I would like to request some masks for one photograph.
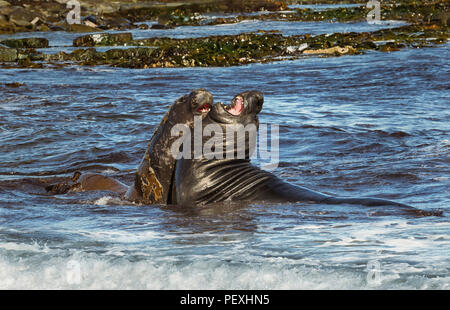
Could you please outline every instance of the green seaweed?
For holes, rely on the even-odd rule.
[[[221,67],[239,65],[258,62],[265,62],[283,59],[293,59],[306,56],[296,47],[307,44],[309,50],[327,49],[337,47],[351,47],[350,54],[363,53],[367,50],[394,51],[407,47],[428,47],[447,42],[448,32],[447,27],[412,25],[389,29],[384,29],[373,32],[324,34],[315,36],[307,35],[285,36],[278,33],[264,32],[253,32],[236,35],[216,36],[200,38],[181,39],[167,38],[153,38],[138,40],[132,40],[129,44],[143,47],[124,49],[114,49],[104,52],[97,52],[94,48],[78,50],[61,58],[79,61],[82,65],[98,64],[134,68],[167,67],[187,67],[198,66],[202,67],[215,66]],[[339,56],[341,53],[333,53],[326,56]],[[55,59],[61,59],[59,54]],[[429,41],[430,37],[435,39]]]

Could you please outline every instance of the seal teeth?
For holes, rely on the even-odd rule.
[[[203,113],[205,112],[209,112],[211,110],[211,106],[209,104],[205,104],[203,105],[196,110]]]
[[[223,105],[226,110],[231,110],[229,109],[235,108],[233,107],[237,104],[235,103],[237,102],[233,101],[228,105],[223,104],[225,105]]]
[[[234,98],[229,106],[228,105],[227,111],[231,114],[236,116],[241,114],[244,107],[244,101],[242,97],[240,96],[238,96]]]

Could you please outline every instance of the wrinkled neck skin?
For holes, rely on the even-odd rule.
[[[238,117],[232,115],[216,114],[217,104],[202,122],[202,131],[206,134],[202,136],[203,156],[202,161],[211,159],[214,155],[215,160],[249,161],[255,150],[257,137],[257,133],[259,126],[258,116],[254,114],[243,115]],[[209,147],[213,141],[221,142],[217,148],[213,147]],[[207,136],[208,128],[213,130],[216,128],[221,130],[214,132]]]
[[[134,182],[125,195],[125,199],[146,204],[167,204],[176,161],[174,155],[171,150],[172,144],[180,137],[172,136],[171,131],[172,127],[177,124],[183,124],[192,127],[194,118],[194,114],[189,104],[186,104],[189,95],[185,95],[176,100],[174,104],[172,105],[155,131],[148,145],[144,156],[137,170]]]
[[[177,161],[174,188],[177,203],[184,206],[193,205],[201,205],[221,201],[230,200],[234,197],[241,197],[237,200],[247,196],[245,187],[241,187],[242,181],[254,168],[250,163],[251,145],[256,145],[256,135],[259,123],[257,115],[253,114],[243,115],[238,117],[221,113],[215,113],[222,108],[216,104],[211,111],[202,121],[202,133],[208,128],[216,128],[221,130],[210,135],[204,135],[200,138],[203,153],[198,156],[192,150],[190,158],[182,158]],[[235,133],[232,139],[227,134],[228,130],[235,131],[244,128],[253,129],[253,134],[246,132],[240,136],[240,141]],[[204,149],[213,137],[217,139],[215,145]],[[195,148],[196,139],[194,134],[191,138],[191,147]],[[259,175],[253,177],[259,179]]]

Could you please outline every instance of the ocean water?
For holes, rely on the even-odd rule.
[[[298,9],[296,8],[305,9],[311,9],[315,11],[322,11],[331,9],[344,8],[356,8],[365,6],[365,3],[347,4],[343,3],[345,4],[317,4],[303,5],[299,4],[289,5],[288,7],[291,9]]]
[[[450,203],[450,174],[449,43],[436,48],[408,49],[392,53],[369,52],[364,55],[303,59],[225,68],[186,68],[134,69],[70,66],[59,69],[0,69],[0,289],[450,289],[450,223],[448,215]],[[442,209],[442,217],[412,217],[384,207],[335,206],[315,204],[222,204],[188,209],[174,206],[145,206],[122,201],[111,192],[92,192],[48,195],[42,185],[71,176],[75,170],[111,175],[129,185],[155,127],[175,99],[201,86],[213,92],[215,101],[229,102],[234,95],[242,91],[255,89],[263,92],[266,101],[259,122],[279,126],[279,165],[273,172],[290,182],[319,191],[344,196],[372,196],[395,200],[425,210]],[[19,87],[7,86],[13,82],[25,83]],[[332,25],[324,31],[334,32]]]

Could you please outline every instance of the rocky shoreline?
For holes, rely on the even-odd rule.
[[[181,25],[191,24],[196,20],[195,16],[201,13],[218,12],[231,13],[235,12],[239,13],[261,11],[261,10],[276,11],[288,8],[284,1],[262,0],[214,0],[168,1],[123,1],[113,2],[109,1],[79,0],[81,17],[80,23],[71,24],[67,22],[67,15],[75,7],[67,4],[68,0],[0,0],[0,34],[8,34],[20,32],[49,31],[94,32],[94,31],[131,29],[140,27],[134,23],[152,20],[158,21],[161,27],[171,27]]]
[[[0,26],[2,18],[15,25],[14,30],[26,28],[30,31],[49,31],[53,30],[82,32],[86,31],[91,34],[78,36],[73,42],[73,47],[81,47],[69,53],[61,51],[55,54],[46,54],[36,49],[49,47],[48,39],[41,38],[5,39],[0,41],[0,66],[4,68],[15,68],[20,67],[41,68],[50,66],[81,65],[104,65],[127,68],[232,66],[314,56],[330,57],[346,54],[361,54],[368,50],[387,52],[396,51],[406,47],[414,48],[431,47],[448,42],[448,2],[443,0],[425,1],[404,0],[399,3],[387,0],[381,11],[383,19],[407,20],[409,25],[395,28],[359,33],[352,32],[321,35],[305,35],[284,36],[277,31],[257,31],[240,34],[181,39],[162,37],[135,40],[130,32],[110,33],[103,30],[118,30],[151,27],[147,24],[135,24],[141,21],[155,20],[158,30],[187,25],[197,26],[233,23],[248,19],[284,21],[317,21],[344,22],[365,20],[369,10],[365,6],[348,8],[334,8],[326,10],[316,11],[306,8],[299,8],[286,12],[287,2],[266,0],[256,1],[241,1],[237,0],[157,3],[153,2],[121,2],[120,6],[101,2],[94,5],[87,1],[82,1],[85,14],[94,14],[82,16],[83,25],[70,25],[60,19],[69,12],[63,0],[53,1],[37,1],[44,6],[33,5],[35,14],[39,11],[41,16],[31,14],[31,3],[36,1],[17,1],[21,6],[4,5],[6,1],[0,1]],[[204,18],[202,14],[208,12],[236,13],[231,17]],[[17,13],[26,11],[20,18],[37,22],[29,24],[20,22]],[[254,14],[246,14],[268,8],[272,13]],[[112,46],[109,50],[102,52],[95,50],[99,46]],[[63,10],[54,16],[48,12],[55,12],[57,8]],[[50,19],[54,23],[49,26]],[[48,14],[44,14],[43,7]],[[322,1],[328,3],[334,1]]]

